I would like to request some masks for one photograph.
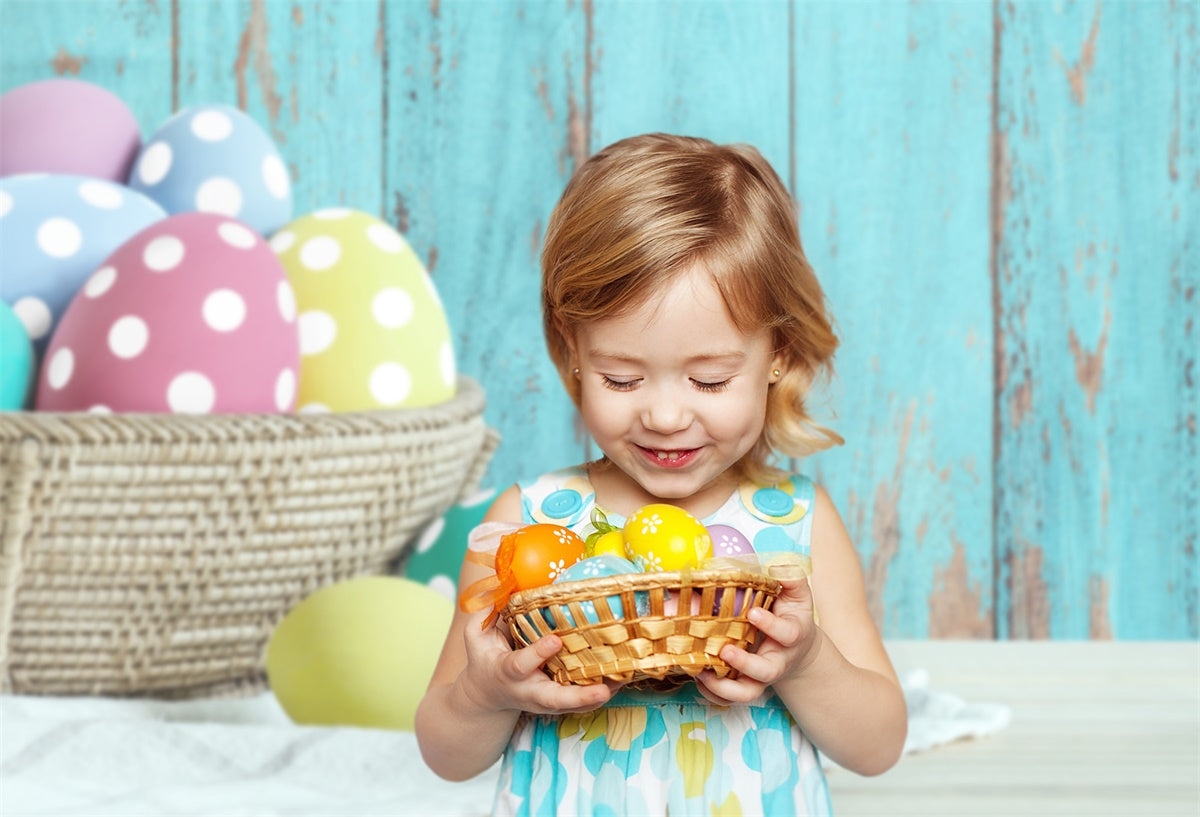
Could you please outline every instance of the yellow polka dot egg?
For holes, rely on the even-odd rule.
[[[303,412],[336,412],[421,407],[443,402],[454,396],[456,369],[449,327],[442,303],[422,262],[402,235],[385,222],[369,214],[348,208],[328,208],[301,217],[274,234],[270,241],[293,286],[297,303],[301,358],[296,410]]]

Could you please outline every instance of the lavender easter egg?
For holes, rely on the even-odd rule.
[[[743,559],[753,559],[755,551],[749,539],[734,528],[728,525],[719,524],[707,526],[713,543],[713,558],[719,557]]]
[[[75,79],[53,78],[20,85],[0,96],[0,176],[33,173],[75,174],[124,183],[141,143],[140,129],[133,113],[119,97],[101,86]]]
[[[758,565],[756,553],[748,538],[731,526],[719,524],[707,526],[713,541],[713,557],[745,561],[754,567]],[[744,590],[735,591],[731,611],[734,615],[743,608]],[[714,614],[719,614],[726,591],[718,590],[714,602]]]

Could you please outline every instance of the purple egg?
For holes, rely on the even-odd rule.
[[[718,524],[707,527],[713,542],[713,558],[724,558],[743,559],[757,565],[756,555],[750,540],[739,531],[731,526]],[[744,594],[743,590],[737,590],[735,596],[733,611],[735,615],[742,609],[744,601]],[[713,614],[718,615],[724,591],[718,591],[715,598]]]
[[[84,81],[66,78],[52,78],[24,84],[0,95],[0,176],[39,172],[88,176],[124,184],[141,144],[141,133],[135,116],[122,99],[103,87]]]
[[[743,558],[753,556],[755,551],[749,539],[740,532],[731,526],[721,524],[708,526],[708,530],[712,539],[714,557]]]

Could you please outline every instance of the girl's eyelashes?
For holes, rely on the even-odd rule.
[[[620,380],[606,375],[602,375],[602,381],[605,387],[617,391],[628,391],[635,388],[639,381],[638,379]]]
[[[642,378],[621,379],[602,374],[602,383],[607,388],[618,392],[634,390],[640,383]],[[692,385],[699,391],[711,393],[722,392],[728,388],[732,378],[728,378],[718,381],[704,381],[690,378]]]

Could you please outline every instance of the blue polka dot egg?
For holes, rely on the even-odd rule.
[[[613,555],[601,555],[580,560],[563,571],[555,580],[555,584],[629,574],[637,574],[642,572],[632,561]],[[626,614],[623,608],[622,596],[617,593],[606,598],[607,605],[615,618],[622,619]],[[635,616],[643,616],[649,614],[649,600],[647,591],[635,592]],[[600,622],[599,615],[592,601],[582,601],[580,607],[587,621],[593,624]],[[557,605],[558,609],[571,627],[576,626],[574,617],[567,605]],[[543,610],[543,617],[552,627],[557,625],[551,606]]]
[[[129,186],[156,201],[170,214],[197,211],[235,217],[266,237],[292,219],[293,203],[290,174],[274,142],[260,125],[239,109],[224,105],[211,104],[185,108],[163,123],[145,144],[138,156],[129,179]]]

